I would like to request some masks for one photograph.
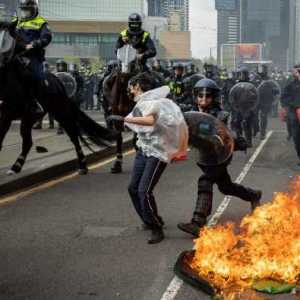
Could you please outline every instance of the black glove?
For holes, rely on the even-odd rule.
[[[114,129],[118,131],[124,131],[124,117],[123,117],[119,115],[112,115],[108,117],[107,116],[107,120],[108,124],[111,124]]]

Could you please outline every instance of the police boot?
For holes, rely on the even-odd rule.
[[[152,229],[151,232],[150,238],[148,240],[148,244],[155,244],[160,242],[165,238],[164,234],[163,229],[159,227],[159,228]]]
[[[262,191],[258,190],[257,191],[253,191],[253,196],[251,200],[251,210],[253,211],[259,206],[261,205],[260,200],[262,196]]]
[[[202,218],[202,220],[198,219],[197,221],[194,219],[190,220],[192,221],[188,223],[178,223],[177,225],[178,229],[179,229],[185,232],[194,236],[195,237],[199,237],[199,234],[202,227],[206,225],[207,221],[206,218]]]
[[[117,159],[111,169],[111,173],[115,174],[122,173],[123,169],[122,171],[122,161],[121,159]]]

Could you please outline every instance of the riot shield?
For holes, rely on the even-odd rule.
[[[252,83],[246,82],[241,82],[236,84],[235,84],[230,91],[229,95],[229,99],[231,106],[232,107],[234,111],[244,114],[246,114],[253,110],[257,107],[258,103],[258,92],[256,88]]]
[[[131,45],[127,44],[129,45],[124,45],[122,48],[118,49],[117,53],[117,57],[120,62],[121,62],[122,66],[122,72],[124,73],[128,73],[130,64],[132,62],[136,59],[137,54],[137,50],[132,47],[132,45]]]
[[[7,30],[0,30],[0,66],[2,66],[5,62],[10,60],[12,57],[14,52],[15,46],[15,41],[11,36]]]
[[[64,86],[68,97],[71,98],[76,94],[77,89],[77,85],[76,81],[72,75],[66,72],[57,72],[55,75],[57,76]]]
[[[219,165],[227,161],[231,156],[234,150],[234,140],[230,132],[224,123],[219,120],[211,115],[205,113],[197,112],[189,112],[184,114],[186,122],[188,126],[189,130],[189,142],[191,146],[197,149],[199,153],[198,160],[198,164],[205,166],[214,166]]]
[[[268,104],[272,104],[276,99],[276,98],[280,97],[281,93],[281,89],[279,84],[276,81],[272,80],[264,80],[258,87],[259,104],[261,105]]]

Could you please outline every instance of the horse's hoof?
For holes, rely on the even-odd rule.
[[[78,173],[80,174],[78,175],[87,175],[88,173],[88,169],[79,169]]]
[[[16,175],[17,173],[13,170],[11,169],[7,171],[6,174],[10,176],[12,175]]]
[[[114,174],[118,174],[123,172],[122,166],[122,162],[118,161],[116,161],[112,167],[111,169],[111,173]]]

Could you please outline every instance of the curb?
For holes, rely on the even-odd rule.
[[[33,187],[40,184],[52,179],[59,177],[64,174],[76,171],[78,168],[78,162],[77,158],[42,169],[30,174],[27,174],[21,177],[2,184],[0,184],[0,197],[6,196],[6,195],[14,193],[17,191],[22,190]],[[97,152],[86,155],[87,165],[93,164],[111,156],[116,153],[116,146],[105,148]],[[130,137],[129,139],[124,141],[123,146],[123,150],[129,150],[132,146],[133,141]]]

